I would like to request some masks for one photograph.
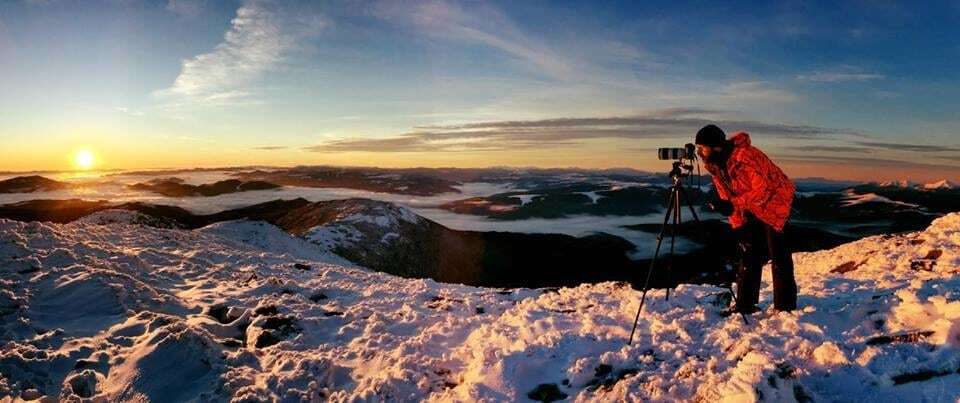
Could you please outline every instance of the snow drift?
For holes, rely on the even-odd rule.
[[[665,401],[955,401],[960,392],[960,213],[938,218],[926,231],[868,238],[825,251],[795,254],[802,310],[792,313],[762,312],[749,317],[750,324],[718,314],[730,299],[724,288],[681,284],[667,301],[662,290],[652,292],[642,316],[634,345],[625,346],[640,294],[623,283],[612,282],[561,289],[489,289],[402,278],[355,267],[311,243],[262,222],[230,221],[193,231],[145,226],[136,214],[106,213],[66,225],[0,221],[0,400],[103,398],[124,401],[324,400],[341,401],[424,400],[482,401],[570,399],[580,401],[660,400]],[[761,303],[771,300],[767,283]]]

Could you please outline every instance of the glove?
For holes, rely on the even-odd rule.
[[[730,216],[733,212],[734,209],[733,204],[728,201],[720,199],[716,199],[707,202],[707,207],[713,211],[724,216]]]

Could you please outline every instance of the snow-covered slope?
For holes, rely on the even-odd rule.
[[[364,247],[374,250],[372,254],[401,237],[402,227],[422,224],[422,219],[407,208],[390,203],[372,200],[360,199],[351,199],[344,202],[343,206],[333,216],[328,218],[320,225],[313,226],[304,232],[304,238],[327,251],[334,252],[338,249]]]
[[[955,188],[955,184],[944,178],[943,180],[927,183],[923,185],[923,188],[929,190],[947,190]]]
[[[881,182],[877,184],[880,187],[887,187],[909,189],[932,190],[949,190],[954,189],[957,185],[946,179],[939,180],[922,184],[913,182],[905,179],[900,180]]]
[[[664,401],[955,401],[960,395],[960,213],[937,219],[928,230],[918,233],[868,238],[827,251],[795,254],[802,310],[795,313],[764,312],[750,316],[748,326],[738,317],[722,317],[718,313],[729,297],[720,287],[685,285],[678,287],[667,302],[661,289],[650,293],[633,346],[625,346],[640,293],[619,282],[573,288],[497,290],[406,279],[346,266],[340,259],[264,223],[226,222],[197,231],[153,228],[134,224],[81,221],[65,225],[0,221],[0,398],[70,398],[98,396],[110,401],[279,400],[383,401],[387,400],[496,401],[551,397],[585,401],[659,400]],[[768,284],[761,300],[767,305],[771,297]]]
[[[858,194],[852,191],[848,190],[843,192],[844,198],[843,206],[848,207],[860,204],[869,203],[879,203],[890,204],[910,208],[919,208],[919,205],[892,200],[886,197],[881,196],[874,193]]]
[[[879,186],[884,187],[890,187],[911,188],[917,186],[917,183],[906,179],[902,179],[900,180],[896,180],[886,181],[879,183]]]

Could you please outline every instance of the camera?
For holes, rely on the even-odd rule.
[[[681,148],[658,148],[658,158],[661,160],[682,160],[687,159],[691,160],[696,158],[695,145],[690,142]]]

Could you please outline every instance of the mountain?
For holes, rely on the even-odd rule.
[[[904,179],[899,180],[894,180],[882,182],[877,185],[881,187],[906,188],[913,188],[917,186],[917,183]]]
[[[390,203],[365,199],[352,199],[312,202],[302,199],[273,201],[206,215],[197,215],[179,207],[138,203],[38,200],[0,206],[0,217],[25,221],[72,222],[78,220],[111,221],[114,217],[133,217],[140,223],[167,228],[196,229],[213,224],[239,220],[267,222],[322,249],[374,270],[406,277],[430,278],[438,281],[500,287],[524,285],[538,287],[613,280],[640,282],[648,264],[628,258],[634,246],[622,238],[604,234],[575,237],[567,235],[464,231],[451,229]],[[132,216],[117,212],[102,217],[89,215],[112,210],[124,210],[138,213]],[[584,266],[597,267],[591,270],[583,270]]]
[[[78,220],[104,220],[129,219],[121,211],[101,217],[93,213],[109,210],[133,211],[136,222],[158,227],[193,229],[234,220],[264,221],[361,266],[396,275],[483,286],[511,287],[515,286],[538,287],[572,285],[586,282],[621,281],[642,284],[651,263],[654,236],[660,231],[660,224],[624,225],[624,229],[649,233],[652,244],[642,245],[643,249],[617,236],[601,233],[578,237],[556,234],[463,231],[451,229],[391,203],[366,199],[349,199],[313,202],[301,198],[268,202],[206,215],[198,215],[179,207],[134,202],[128,203],[91,202],[80,200],[35,200],[0,206],[0,218],[66,223]],[[866,202],[845,207],[846,199],[831,199],[829,195],[821,194],[795,202],[802,212],[788,230],[787,239],[793,251],[809,251],[832,247],[859,237],[889,229],[903,231],[927,225],[936,217],[896,204]],[[705,218],[701,225],[687,223],[678,230],[679,242],[692,245],[674,258],[672,269],[668,260],[661,258],[656,271],[670,275],[654,276],[653,283],[694,282],[723,283],[731,280],[732,274],[727,268],[737,260],[735,237],[728,224],[719,220]],[[608,197],[625,205],[622,192]],[[835,221],[838,210],[846,214],[847,220]],[[884,222],[871,226],[876,217],[884,217]]]
[[[923,185],[923,188],[929,190],[948,190],[956,188],[957,186],[948,180],[944,179],[942,180],[928,183]]]
[[[907,189],[930,190],[948,190],[955,189],[957,186],[947,179],[944,179],[923,184],[916,183],[905,179],[904,180],[888,181],[877,183],[876,186],[883,188],[896,188]]]
[[[842,180],[829,179],[820,177],[806,177],[804,178],[794,178],[793,180],[798,192],[837,192],[847,188],[861,184],[861,182]]]
[[[500,193],[489,196],[457,200],[443,204],[439,208],[460,214],[478,215],[500,220],[522,220],[532,218],[559,218],[574,215],[592,215],[603,216],[607,215],[640,216],[660,212],[669,195],[668,189],[660,187],[624,186],[617,184],[598,184],[582,182]],[[693,201],[703,201],[703,194],[694,187],[686,190]]]
[[[436,176],[424,175],[414,170],[371,168],[336,167],[309,167],[305,166],[284,169],[247,171],[236,174],[241,180],[269,182],[284,186],[312,187],[317,188],[342,188],[420,196],[428,196],[445,193],[460,193],[456,186],[459,182]]]
[[[208,197],[241,192],[257,190],[268,190],[280,188],[281,186],[268,182],[262,181],[244,181],[233,179],[218,181],[213,183],[197,185],[186,184],[182,179],[176,178],[158,178],[146,182],[127,185],[130,189],[154,192],[169,197],[196,197],[201,196]]]
[[[50,179],[42,176],[34,175],[30,176],[20,176],[4,180],[0,180],[0,193],[29,193],[41,191],[51,191],[69,188],[70,184]]]
[[[868,184],[860,185],[847,189],[846,193],[853,193],[861,195],[876,195],[891,201],[916,206],[918,211],[941,214],[952,212],[960,210],[960,188],[953,187],[948,181],[930,183],[931,187],[921,186],[904,187],[900,186],[886,186],[875,184]]]
[[[522,400],[623,401],[635,400],[708,401],[954,401],[960,398],[960,274],[960,214],[945,215],[920,232],[871,237],[823,251],[794,254],[801,310],[788,314],[766,310],[743,318],[719,314],[731,299],[725,287],[681,284],[666,297],[664,289],[649,292],[633,345],[626,345],[641,293],[620,281],[541,289],[493,289],[398,277],[348,265],[308,241],[261,221],[224,221],[195,230],[157,228],[132,221],[139,214],[106,209],[68,224],[0,220],[0,353],[0,400],[207,401],[518,401]],[[360,204],[317,221],[417,226],[402,213],[381,205],[383,217],[370,214],[378,208]],[[768,284],[760,303],[767,309],[772,302]],[[581,266],[583,272],[603,268],[600,264]]]

